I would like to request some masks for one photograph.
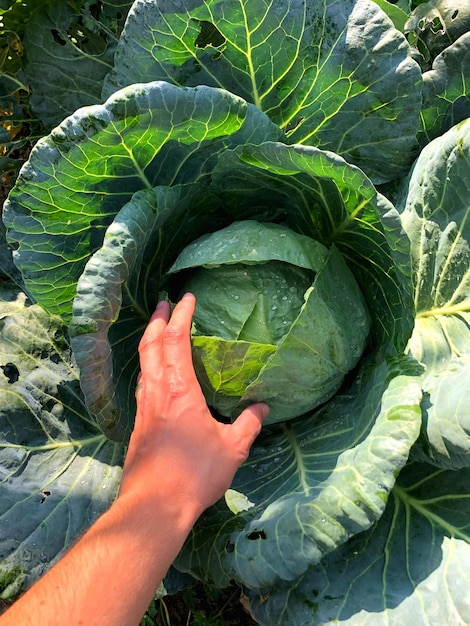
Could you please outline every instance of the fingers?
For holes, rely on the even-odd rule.
[[[246,451],[248,452],[250,447],[261,430],[263,421],[269,415],[269,408],[267,404],[260,402],[250,406],[241,413],[233,423],[230,428],[231,430],[231,434],[242,448],[246,447]]]
[[[139,352],[141,372],[139,376],[137,392],[142,386],[143,380],[152,380],[157,369],[170,368],[170,372],[176,370],[175,376],[193,374],[192,366],[190,333],[195,304],[195,297],[191,294],[186,294],[176,305],[172,314],[170,314],[170,304],[166,301],[159,302],[142,337],[139,346]]]
[[[173,312],[170,320],[164,331],[163,338],[163,344],[164,360],[168,378],[169,392],[171,395],[178,396],[182,395],[188,391],[190,386],[196,384],[196,379],[193,367],[192,360],[191,338],[190,336],[192,319],[195,307],[195,297],[191,294],[186,294],[178,303]]]
[[[151,370],[155,365],[155,362],[160,362],[162,357],[162,339],[164,330],[166,327],[170,317],[170,307],[169,303],[165,301],[160,301],[149,322],[139,344],[139,349],[141,372],[145,376],[146,372]]]
[[[190,349],[190,334],[193,314],[194,314],[196,300],[193,294],[187,292],[183,297],[176,305],[171,316],[171,318],[164,332],[165,342],[171,343],[182,344],[182,348]]]

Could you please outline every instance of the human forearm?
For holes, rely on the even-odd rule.
[[[68,626],[103,626],[128,626],[139,623],[158,586],[181,547],[195,520],[195,513],[187,509],[176,509],[168,504],[171,500],[150,503],[148,498],[130,494],[119,498],[57,565],[53,568],[0,619],[0,626],[63,626],[65,617]]]

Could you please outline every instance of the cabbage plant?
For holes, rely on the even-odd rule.
[[[462,66],[469,46],[466,32],[435,56],[433,69],[422,68],[404,30],[410,15],[384,2],[330,0],[258,4],[252,0],[134,1],[120,36],[113,67],[102,82],[102,101],[73,111],[36,144],[4,206],[1,255],[0,416],[0,594],[8,599],[32,583],[109,504],[117,490],[126,443],[133,426],[138,342],[162,292],[174,300],[188,287],[199,295],[193,335],[194,360],[202,386],[216,416],[232,418],[246,401],[269,398],[275,409],[225,497],[202,515],[164,583],[168,592],[196,577],[219,588],[238,583],[248,598],[251,613],[261,625],[349,624],[468,624],[470,414],[466,397],[470,372],[470,221],[470,120],[462,118]],[[239,360],[236,387],[222,390],[214,383]]]

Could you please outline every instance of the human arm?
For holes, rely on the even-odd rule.
[[[41,579],[0,618],[0,626],[63,626],[93,625],[122,626],[138,624],[154,593],[183,544],[193,525],[202,512],[221,497],[230,484],[237,469],[244,460],[268,410],[265,404],[259,403],[247,408],[232,425],[217,422],[210,413],[194,373],[191,360],[190,327],[195,304],[194,296],[188,294],[176,306],[171,317],[168,303],[160,302],[139,345],[141,372],[138,385],[136,419],[125,462],[119,495],[113,505],[46,575]]]

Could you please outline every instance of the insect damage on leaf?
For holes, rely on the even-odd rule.
[[[203,49],[209,46],[216,48],[220,48],[227,41],[223,35],[213,23],[205,20],[199,20],[195,19],[200,28],[200,33],[195,42],[195,47]]]
[[[19,371],[17,366],[13,363],[7,363],[4,365],[0,366],[0,369],[2,369],[4,374],[8,380],[8,383],[12,384],[18,381],[19,377]]]

